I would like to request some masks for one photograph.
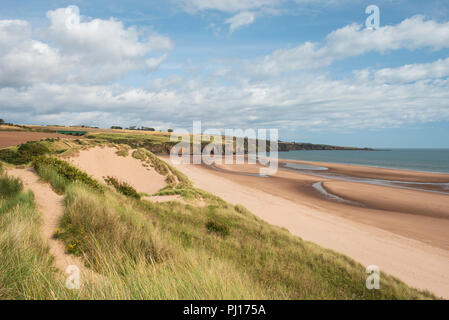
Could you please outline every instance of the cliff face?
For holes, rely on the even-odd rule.
[[[278,151],[282,151],[303,150],[361,150],[370,151],[373,149],[369,148],[363,148],[347,147],[335,146],[318,144],[306,143],[298,143],[282,142],[278,142]]]

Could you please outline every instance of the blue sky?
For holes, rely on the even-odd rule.
[[[0,16],[0,117],[17,123],[60,124],[82,124],[106,127],[113,125],[141,125],[161,128],[191,128],[192,120],[201,120],[204,128],[279,128],[280,139],[342,145],[381,147],[449,147],[449,4],[445,1],[279,0],[238,0],[104,1],[15,1],[3,0]],[[380,8],[380,29],[365,30],[365,7],[373,4]]]

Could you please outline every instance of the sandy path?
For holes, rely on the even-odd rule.
[[[158,196],[144,197],[141,199],[147,200],[158,203],[160,203],[172,201],[178,201],[184,204],[188,203],[179,195],[167,195],[165,196]]]
[[[103,178],[107,176],[112,176],[131,185],[139,192],[143,192],[149,194],[155,193],[166,185],[166,177],[159,174],[150,167],[144,167],[141,161],[132,157],[131,154],[126,157],[118,156],[116,153],[117,149],[110,147],[97,147],[86,150],[80,150],[78,155],[67,160],[96,179],[103,182]]]
[[[246,207],[258,216],[272,224],[287,228],[292,233],[327,248],[346,254],[366,266],[371,264],[379,266],[381,270],[395,276],[412,286],[423,289],[427,289],[442,297],[449,298],[449,252],[445,250],[371,226],[353,221],[334,215],[323,208],[318,209],[310,206],[303,205],[263,191],[234,182],[229,178],[219,176],[215,171],[198,166],[181,164],[174,166],[185,174],[194,182],[197,187],[213,193],[234,204],[240,203]]]
[[[82,269],[83,265],[79,258],[65,253],[65,249],[64,244],[60,241],[52,238],[55,230],[58,226],[64,211],[63,198],[65,197],[56,194],[47,183],[40,182],[37,174],[30,169],[13,169],[8,171],[8,175],[16,177],[21,179],[24,185],[25,189],[30,189],[34,194],[38,208],[42,215],[42,233],[50,249],[50,253],[55,257],[55,266],[64,272],[69,265],[75,265]]]

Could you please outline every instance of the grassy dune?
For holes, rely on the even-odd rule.
[[[267,224],[241,206],[233,206],[206,192],[194,188],[187,178],[166,163],[167,175],[176,176],[174,184],[159,193],[175,193],[187,197],[201,197],[207,203],[204,208],[177,202],[155,203],[126,196],[105,185],[99,188],[81,173],[58,161],[42,161],[37,168],[38,173],[60,193],[65,195],[65,213],[55,236],[65,243],[68,253],[80,256],[86,267],[99,275],[93,279],[82,279],[82,289],[74,291],[64,288],[64,275],[50,265],[52,260],[39,233],[39,216],[31,193],[24,193],[19,181],[3,176],[0,182],[0,247],[2,258],[0,264],[0,298],[51,299],[287,299],[418,299],[435,298],[431,294],[410,288],[402,282],[385,274],[381,274],[381,290],[366,290],[365,285],[366,274],[362,265],[347,257],[291,235],[287,230]],[[141,151],[142,161],[153,161],[160,171],[164,165],[156,160],[152,154]]]
[[[66,289],[64,285],[64,278],[52,266],[53,257],[49,253],[40,233],[40,216],[35,206],[33,194],[29,192],[24,192],[22,184],[19,180],[3,176],[0,179],[0,299],[68,299],[78,297],[77,293]]]

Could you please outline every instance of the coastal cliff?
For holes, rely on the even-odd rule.
[[[363,148],[349,147],[337,146],[318,144],[307,143],[285,142],[279,141],[278,144],[278,151],[282,151],[305,150],[358,150],[371,151],[374,149],[370,148]]]

